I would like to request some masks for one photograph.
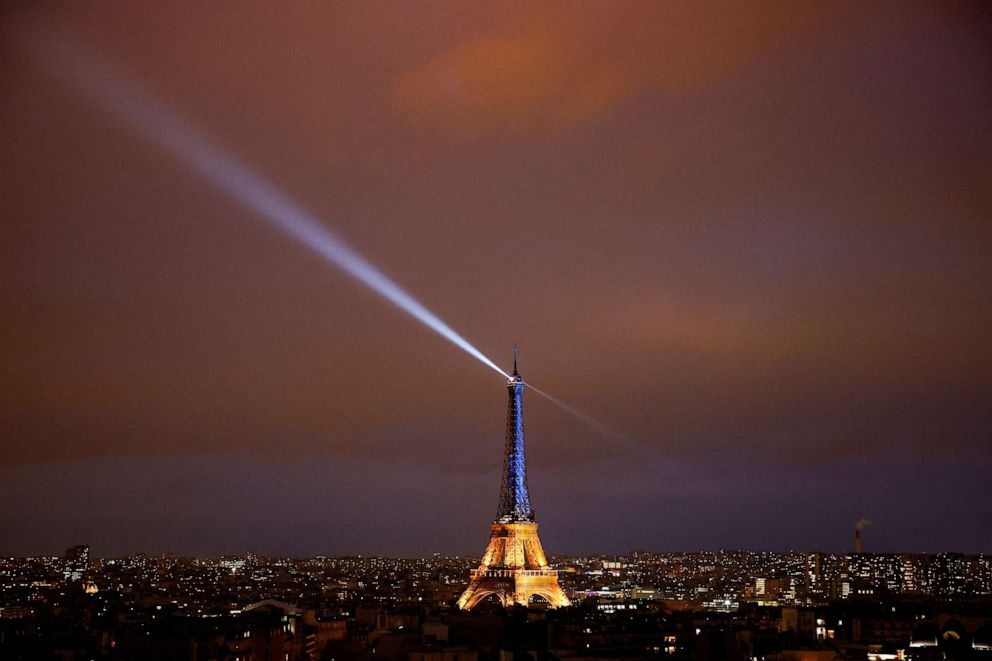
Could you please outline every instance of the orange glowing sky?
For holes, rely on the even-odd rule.
[[[992,61],[989,13],[980,4],[723,2],[463,3],[111,3],[100,6],[16,2],[3,10],[0,80],[3,212],[0,252],[0,514],[17,529],[0,553],[48,552],[88,540],[96,553],[140,550],[415,553],[480,551],[496,501],[505,401],[499,378],[244,211],[175,160],[74,96],[16,46],[41,25],[70,29],[321,218],[488,355],[506,366],[519,343],[524,376],[632,437],[635,448],[617,446],[531,395],[526,404],[532,490],[548,551],[721,546],[845,548],[852,522],[866,515],[876,522],[868,539],[897,550],[990,548],[992,449]]]

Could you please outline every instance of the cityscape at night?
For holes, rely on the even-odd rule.
[[[682,553],[632,552],[626,555],[553,557],[564,591],[574,606],[549,610],[547,601],[505,612],[496,602],[470,612],[452,607],[478,557],[434,556],[414,559],[358,557],[291,559],[247,554],[208,559],[186,558],[172,555],[90,558],[86,546],[75,546],[61,556],[0,560],[0,647],[6,658],[249,659],[377,659],[383,661],[475,660],[510,656],[592,659],[882,659],[992,658],[992,560],[989,556],[849,553],[721,551]]]
[[[9,0],[0,13],[0,661],[992,661],[992,4],[973,1],[594,0],[377,2]]]

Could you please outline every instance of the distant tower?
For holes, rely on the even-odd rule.
[[[865,527],[872,524],[872,521],[867,519],[862,518],[856,522],[855,529],[855,554],[859,554],[862,553],[862,532]]]
[[[524,382],[517,369],[517,350],[515,346],[513,375],[507,381],[509,399],[506,429],[505,459],[503,468],[497,520],[492,525],[492,535],[479,568],[472,571],[469,585],[457,602],[459,608],[467,610],[472,608],[487,596],[496,595],[503,606],[526,605],[532,596],[540,596],[553,607],[571,605],[558,583],[557,571],[550,569],[537,534],[537,525],[530,502],[526,474],[522,404]]]

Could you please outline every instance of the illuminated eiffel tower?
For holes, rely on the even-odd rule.
[[[492,535],[479,568],[471,571],[470,583],[457,602],[458,608],[470,610],[489,595],[495,595],[503,606],[526,605],[532,596],[540,596],[553,607],[568,606],[570,602],[560,587],[556,570],[550,569],[537,534],[537,526],[530,503],[526,477],[522,404],[524,382],[517,370],[517,351],[514,347],[514,372],[507,382],[509,398],[506,431],[506,445],[499,504],[498,518],[492,525]]]

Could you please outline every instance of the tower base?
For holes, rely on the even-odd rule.
[[[549,568],[544,552],[537,534],[537,524],[529,521],[499,522],[492,523],[492,536],[479,568],[472,571],[469,585],[458,600],[457,607],[469,611],[485,598],[494,595],[498,598],[502,606],[527,605],[532,597],[540,596],[552,607],[570,606],[570,602],[559,585],[557,571]]]

